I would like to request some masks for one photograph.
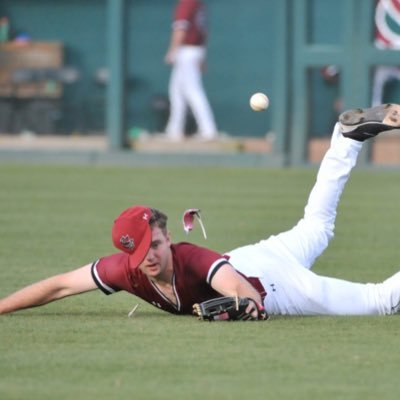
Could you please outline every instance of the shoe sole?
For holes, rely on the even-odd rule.
[[[347,111],[341,114],[339,118],[341,129],[343,133],[354,131],[357,127],[370,124],[378,124],[384,126],[386,130],[395,129],[400,127],[400,105],[394,104],[384,104],[376,107],[364,109],[355,109]]]

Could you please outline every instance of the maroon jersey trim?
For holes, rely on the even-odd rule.
[[[180,29],[184,30],[188,30],[190,25],[188,21],[184,20],[178,20],[180,21],[175,21],[172,26],[174,30]]]
[[[231,265],[230,264],[225,258],[223,258],[215,261],[211,266],[208,272],[207,277],[206,279],[207,283],[211,285],[211,281],[215,274],[219,269],[221,267],[225,264]]]
[[[177,304],[175,304],[168,299],[153,281],[149,280],[150,283],[160,296],[173,307],[178,311],[181,309],[181,302],[178,295],[176,288],[175,279],[175,272],[173,275],[172,281],[172,285],[174,293],[175,296],[177,300]]]
[[[104,283],[99,276],[97,270],[97,265],[100,260],[98,260],[92,264],[91,271],[92,276],[96,284],[102,292],[108,295],[115,293],[117,290]]]

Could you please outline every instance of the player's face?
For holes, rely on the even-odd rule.
[[[165,274],[172,263],[172,259],[170,245],[171,243],[169,235],[165,235],[160,228],[154,227],[152,230],[152,240],[150,248],[144,260],[139,267],[143,273],[149,277],[156,278],[162,278]]]

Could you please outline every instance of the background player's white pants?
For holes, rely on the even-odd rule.
[[[179,139],[183,138],[185,127],[188,105],[191,109],[198,126],[198,131],[199,135],[206,139],[216,138],[217,130],[212,111],[204,90],[202,82],[201,66],[205,57],[205,48],[200,46],[182,46],[177,52],[176,57],[172,71],[169,86],[170,108],[170,115],[166,130],[168,137],[175,139]]]
[[[264,304],[270,314],[309,315],[360,315],[389,314],[400,300],[400,274],[395,275],[381,284],[361,284],[317,275],[310,270],[315,260],[327,247],[329,240],[333,237],[337,206],[344,187],[356,162],[362,143],[342,137],[337,123],[332,137],[331,146],[321,163],[316,182],[310,194],[305,210],[304,216],[295,227],[288,231],[271,237],[256,244],[242,247],[229,252],[230,261],[235,268],[249,277],[259,277],[267,292]]]

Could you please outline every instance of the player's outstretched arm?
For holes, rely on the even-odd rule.
[[[211,283],[213,289],[225,296],[242,297],[246,297],[250,298],[255,301],[259,304],[262,304],[262,300],[260,295],[258,291],[229,264],[227,263],[220,267],[213,277]]]
[[[23,309],[40,306],[65,297],[97,289],[97,287],[91,275],[91,263],[75,270],[62,274],[51,277],[33,284],[19,290],[0,300],[0,314],[4,314],[9,313]]]

